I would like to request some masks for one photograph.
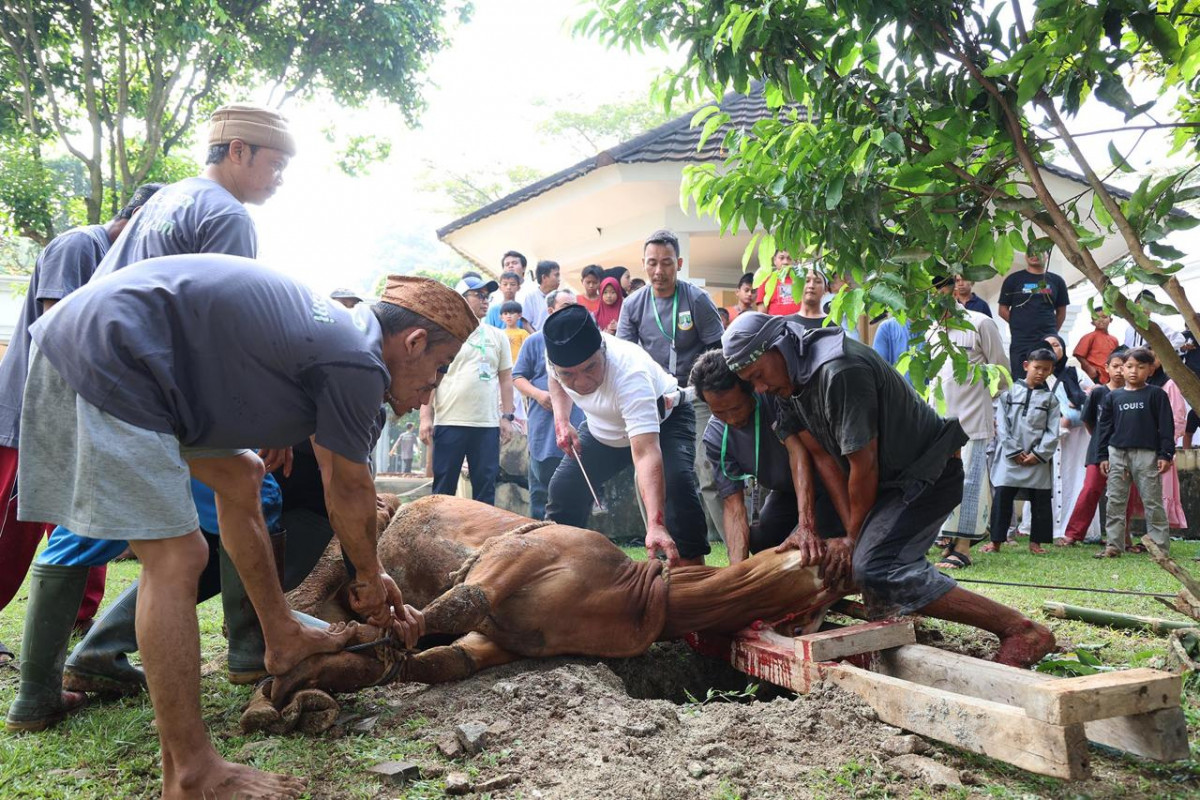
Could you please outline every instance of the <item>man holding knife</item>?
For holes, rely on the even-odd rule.
[[[592,316],[581,306],[571,306],[550,316],[543,327],[557,444],[566,454],[550,481],[547,514],[555,523],[585,527],[592,497],[608,479],[631,465],[635,468],[637,489],[647,512],[646,546],[651,557],[662,554],[671,565],[702,565],[709,548],[695,470],[694,413],[688,393],[639,346],[600,332]],[[570,424],[571,401],[584,412],[586,420],[578,431]]]

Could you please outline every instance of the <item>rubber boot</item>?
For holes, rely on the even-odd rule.
[[[26,612],[22,648],[19,691],[7,713],[6,729],[11,732],[44,730],[85,705],[86,695],[62,691],[62,673],[68,644],[88,578],[89,567],[34,564],[30,571],[30,594]]]
[[[65,666],[63,684],[65,689],[121,696],[135,695],[146,689],[146,679],[143,671],[129,663],[127,654],[138,650],[136,634],[137,581],[120,595],[98,620],[72,652]]]
[[[254,684],[269,676],[265,666],[265,642],[260,623],[240,576],[226,551],[222,548],[220,554],[221,593],[228,643],[227,665],[229,681],[236,685]],[[271,542],[278,575],[282,572],[284,559],[286,532],[271,534]],[[305,625],[322,628],[328,627],[328,623],[293,610],[292,615]]]
[[[64,688],[74,691],[84,691],[113,696],[135,695],[147,687],[144,672],[129,663],[128,654],[138,650],[136,634],[136,605],[138,581],[136,581],[117,598],[73,651],[67,661],[64,673]],[[198,581],[197,605],[220,593],[219,540],[215,535],[204,534],[210,548],[209,560]]]

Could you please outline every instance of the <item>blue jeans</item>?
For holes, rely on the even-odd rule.
[[[499,473],[499,427],[478,427],[435,425],[433,436],[433,479],[431,494],[452,495],[456,493],[464,459],[467,464],[471,482],[473,499],[494,506],[496,481]]]
[[[528,478],[530,502],[530,515],[533,520],[544,520],[546,516],[546,507],[550,480],[562,459],[562,455],[539,461],[531,457],[529,461]]]

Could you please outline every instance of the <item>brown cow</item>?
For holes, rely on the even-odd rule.
[[[668,571],[661,561],[633,561],[599,532],[535,521],[470,500],[438,495],[417,501],[399,510],[378,542],[381,562],[403,591],[407,603],[423,608],[428,635],[462,636],[452,643],[409,655],[390,645],[311,658],[275,680],[270,698],[280,708],[295,691],[314,687],[337,693],[395,680],[435,683],[462,679],[482,669],[522,658],[567,655],[622,657],[644,653],[654,641],[675,639],[693,631],[732,634],[756,622],[779,623],[789,619],[793,629],[814,630],[827,608],[850,589],[824,586],[815,567],[798,567],[799,553],[766,551],[731,567],[680,566]],[[297,608],[331,620],[350,618],[345,597],[346,576],[340,557],[328,556],[308,580],[290,596]],[[370,642],[378,636],[376,629],[362,625],[358,641]]]

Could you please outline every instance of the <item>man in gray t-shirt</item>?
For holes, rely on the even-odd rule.
[[[296,151],[294,139],[288,131],[286,119],[272,110],[249,105],[234,104],[217,109],[210,123],[206,164],[203,174],[168,185],[154,198],[114,245],[96,272],[100,277],[148,258],[188,253],[221,253],[252,258],[257,256],[257,240],[254,225],[244,204],[264,204],[282,184],[282,175]]]
[[[120,234],[95,269],[94,277],[104,277],[147,258],[188,253],[220,253],[251,257],[256,256],[256,240],[253,225],[243,203],[264,203],[280,184],[282,172],[296,148],[283,117],[270,109],[234,104],[216,109],[209,123],[207,165],[202,176],[179,181],[157,192]],[[26,626],[42,630],[57,629],[50,621],[72,603],[77,586],[87,579],[88,566],[74,560],[83,547],[55,546],[79,537],[62,525],[51,534],[51,546],[43,551],[33,569],[39,574],[30,595]],[[9,715],[9,724],[31,725],[61,716],[58,687],[47,685],[42,692],[22,691]],[[249,638],[257,640],[257,621],[248,613],[244,589],[234,577],[222,585],[226,619],[236,649]],[[268,472],[287,459],[286,446],[263,454]],[[39,668],[26,657],[28,676],[40,674],[56,684],[59,672]],[[39,693],[56,700],[49,704],[36,703],[32,698]],[[39,638],[51,653],[51,636]],[[32,678],[23,677],[22,686],[32,687]],[[52,572],[55,580],[45,579]]]
[[[183,255],[145,261],[89,285],[66,300],[30,331],[39,349],[32,358],[22,422],[22,436],[44,443],[21,468],[21,515],[64,525],[87,537],[128,540],[144,566],[138,604],[154,612],[137,615],[138,638],[163,750],[164,794],[195,795],[272,784],[274,794],[292,795],[297,781],[235,768],[195,740],[201,720],[194,588],[208,558],[190,496],[189,475],[215,489],[222,538],[262,622],[268,671],[282,675],[310,654],[341,649],[355,630],[305,628],[290,615],[274,570],[258,497],[264,466],[245,446],[286,446],[311,435],[325,484],[333,528],[357,573],[349,595],[358,614],[412,646],[423,628],[419,613],[408,608],[375,554],[376,497],[368,463],[382,402],[401,415],[427,401],[438,377],[478,322],[459,296],[432,280],[391,277],[380,304],[349,311],[282,274],[245,259],[221,255]],[[184,785],[200,774],[202,785]]]
[[[687,386],[693,364],[704,351],[719,348],[724,327],[715,305],[707,293],[684,280],[679,280],[678,272],[683,266],[677,237],[671,231],[659,230],[646,239],[643,251],[643,261],[650,283],[630,295],[623,303],[617,327],[618,337],[641,345],[663,369],[675,376],[681,386]],[[697,397],[693,404],[696,421],[695,437],[696,471],[706,520],[708,541],[723,541],[723,507],[711,467],[704,453],[703,436],[711,413],[706,403]]]
[[[66,231],[51,241],[39,256],[30,279],[24,305],[0,367],[0,529],[0,609],[5,608],[22,584],[45,533],[45,525],[18,521],[16,514],[16,474],[18,461],[19,427],[23,392],[29,359],[29,327],[58,302],[89,281],[102,258],[133,216],[162,185],[146,184],[136,190],[130,201],[113,220],[103,225],[84,226]],[[75,598],[74,609],[63,609],[73,614],[77,623],[90,623],[103,596],[106,570],[99,568],[81,570],[78,580],[87,582],[82,606]],[[25,643],[24,661],[29,659],[29,645]],[[9,653],[7,648],[0,642],[0,653]]]

